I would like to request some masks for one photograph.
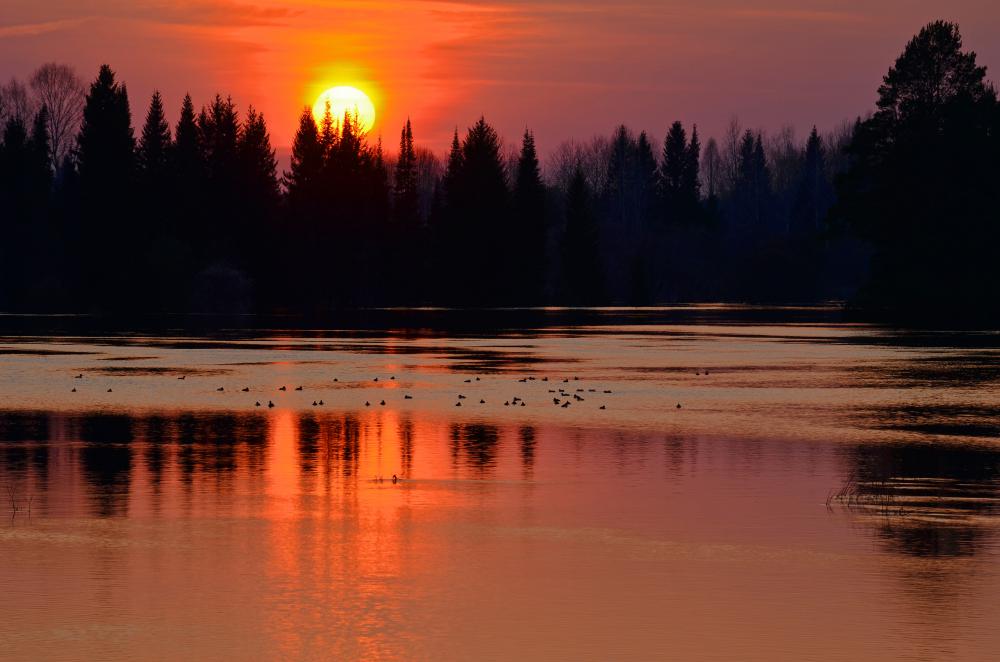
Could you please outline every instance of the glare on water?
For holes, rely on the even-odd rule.
[[[560,325],[483,334],[401,331],[264,333],[235,336],[7,337],[0,345],[0,659],[469,659],[873,659],[990,658],[1000,643],[997,526],[1000,463],[997,340],[992,334],[918,334],[840,323],[652,322],[630,319],[620,324]]]

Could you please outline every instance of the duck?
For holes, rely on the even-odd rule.
[[[555,405],[559,405],[560,403],[560,402],[559,398],[553,398],[553,402]]]
[[[601,410],[606,410],[606,406],[604,405],[603,405],[598,408]]]
[[[268,403],[268,408],[272,408],[275,406],[273,402],[269,400]]]
[[[562,404],[562,408],[567,408],[569,407],[571,403],[568,401],[566,401],[566,402]]]
[[[186,376],[184,375],[182,375],[177,378],[179,380],[185,380],[186,378]]]
[[[77,389],[76,388],[73,388],[71,392],[75,392],[73,393],[77,392]]]
[[[285,386],[283,386],[279,388],[279,391],[285,391],[287,390]]]
[[[250,391],[249,387],[246,387],[242,389],[242,392],[248,392]]]
[[[313,407],[316,407],[317,406],[317,402],[315,401],[313,401],[312,404]]]
[[[339,381],[338,378],[334,378],[333,381],[334,383],[335,381],[335,383]]]
[[[218,393],[219,392],[224,392],[224,387],[220,387],[216,389]]]
[[[392,483],[395,484],[399,481],[399,479],[396,474],[393,474],[392,479]]]
[[[107,393],[111,393],[112,391],[112,390],[110,387],[108,390],[107,388]]]
[[[376,382],[380,381],[379,380],[378,376],[377,378],[376,376],[373,381]]]
[[[676,409],[681,409],[682,407],[682,406],[679,402],[676,406]]]
[[[467,399],[466,398],[466,396],[460,394],[457,396],[459,400]]]
[[[413,398],[412,396],[407,394],[408,395],[404,395],[404,399],[407,400],[412,400]]]
[[[380,404],[381,406],[385,406],[386,404],[385,400],[381,400]]]
[[[455,406],[457,407],[461,407],[462,405],[462,403],[460,402],[456,402]]]
[[[480,402],[480,404],[486,404],[486,403],[485,399],[481,399]]]
[[[258,401],[255,402],[255,407],[260,407],[261,405],[262,404]]]
[[[523,407],[527,405],[526,404],[524,401],[521,401],[519,405]]]
[[[366,407],[370,407],[370,403],[369,401],[365,401],[365,405]]]
[[[303,387],[301,386],[299,386],[294,389],[297,391],[302,391],[303,389]]]
[[[324,401],[323,400],[319,400],[318,403],[319,406],[323,406],[324,405]]]
[[[464,380],[464,383],[471,383],[472,381],[471,379],[468,379]]]
[[[74,377],[76,379],[82,379],[83,377],[82,372]]]
[[[390,380],[396,380],[396,378],[394,375],[390,377]]]
[[[480,379],[481,378],[477,377],[476,376],[475,381],[479,382],[477,381],[480,381]]]

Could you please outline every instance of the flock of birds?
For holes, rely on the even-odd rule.
[[[555,388],[549,388],[548,393],[551,398],[553,405],[565,409],[576,403],[586,402],[586,398],[582,394],[601,394],[606,395],[614,393],[609,389],[600,390],[593,388],[576,388],[571,392],[568,387],[559,386]],[[505,407],[518,406],[523,407],[527,406],[526,401],[518,395],[504,402]],[[539,378],[531,376],[518,379],[518,383],[526,384],[530,382],[550,382],[548,377]],[[463,407],[463,401],[468,400],[467,396],[459,393],[454,407]],[[272,400],[268,400],[265,406],[259,399],[254,406],[272,408],[276,406]],[[563,378],[562,383],[567,384],[579,382],[579,377]],[[323,399],[312,401],[312,407],[321,407],[325,405]],[[482,378],[478,377],[463,380],[465,384],[480,382]],[[287,387],[283,385],[276,390],[280,392],[287,392]],[[251,389],[247,386],[239,390],[244,393],[249,393]],[[404,394],[404,400],[412,400],[413,396],[409,394]],[[479,405],[487,404],[486,398],[480,398]],[[371,401],[365,400],[364,407],[372,407]],[[294,387],[294,391],[304,391],[304,386]],[[604,411],[608,408],[604,403],[597,408]],[[225,387],[221,386],[216,389],[217,392],[225,392]],[[378,406],[387,406],[386,400],[382,399]],[[703,374],[700,370],[695,375],[709,375],[706,369]],[[75,375],[75,379],[83,379],[83,373]],[[186,380],[186,375],[180,375],[177,380]],[[396,382],[396,376],[392,375],[388,380]],[[373,383],[379,383],[379,377],[374,377]],[[678,403],[675,408],[681,409],[682,405]],[[107,393],[113,393],[112,388],[108,388]],[[78,392],[74,386],[72,392]],[[334,383],[340,380],[333,378]]]

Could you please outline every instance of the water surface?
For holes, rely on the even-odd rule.
[[[736,660],[993,659],[1000,642],[1000,568],[997,538],[1000,489],[1000,338],[994,333],[904,331],[833,321],[821,311],[784,312],[722,309],[690,315],[620,311],[580,320],[448,332],[422,323],[347,331],[13,335],[0,338],[0,659],[161,659],[731,659]]]

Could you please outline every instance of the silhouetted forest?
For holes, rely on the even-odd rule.
[[[1000,315],[1000,262],[994,258],[1000,226],[1000,103],[974,53],[964,51],[957,25],[937,21],[921,30],[885,76],[874,112],[824,135],[815,129],[801,142],[790,128],[769,136],[733,121],[723,136],[704,140],[695,126],[672,123],[662,143],[621,125],[609,135],[561,145],[542,163],[530,129],[509,147],[483,117],[462,134],[456,129],[449,152],[439,157],[417,146],[408,120],[392,157],[358,130],[356,118],[301,114],[288,172],[279,172],[264,115],[220,95],[201,107],[185,96],[175,125],[168,124],[159,92],[150,99],[141,127],[134,127],[128,91],[107,65],[86,88],[65,65],[44,64],[26,85],[14,80],[0,87],[0,310],[85,312],[326,313],[354,307],[433,305],[460,307],[617,304],[638,305],[691,301],[800,302],[846,300],[867,314],[983,317]]]

